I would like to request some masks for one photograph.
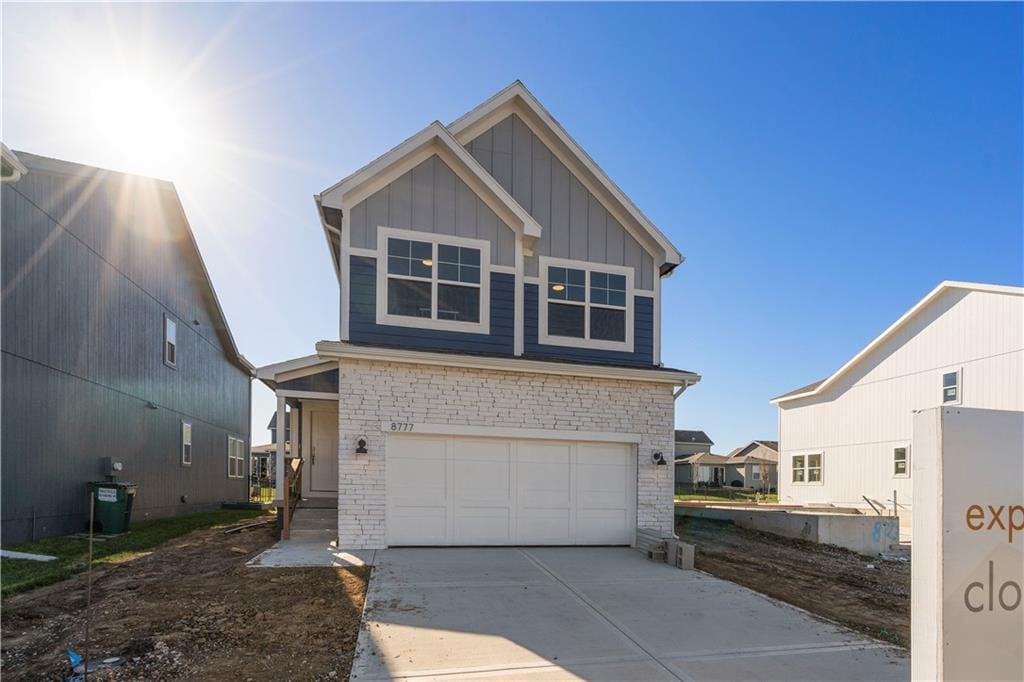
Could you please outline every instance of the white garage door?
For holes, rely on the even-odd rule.
[[[635,459],[629,444],[460,438],[438,436],[389,436],[387,455],[388,545],[630,545],[635,525]]]

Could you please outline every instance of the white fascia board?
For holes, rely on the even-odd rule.
[[[581,167],[594,178],[613,200],[617,202],[633,221],[640,226],[661,249],[663,262],[673,265],[681,264],[685,258],[672,243],[614,182],[558,122],[523,84],[517,80],[486,101],[447,126],[460,144],[467,144],[478,132],[476,124],[498,109],[510,103],[522,107],[542,123],[560,144],[564,146]]]
[[[320,200],[322,205],[344,210],[347,203],[346,198],[365,183],[386,174],[405,158],[433,144],[448,152],[477,182],[516,219],[512,227],[525,237],[535,239],[540,237],[542,229],[540,225],[457,141],[443,125],[435,121],[385,154],[321,193]]]
[[[256,368],[255,373],[256,378],[262,380],[269,380],[273,381],[277,375],[287,372],[292,372],[324,364],[324,360],[317,354],[313,354],[268,365],[262,367]]]
[[[696,373],[674,370],[632,368],[617,366],[585,365],[509,357],[476,356],[357,345],[335,341],[320,341],[316,345],[319,356],[322,360],[335,359],[367,360],[477,369],[485,370],[626,380],[689,386],[698,383],[702,377]]]
[[[1024,287],[998,285],[947,280],[942,282],[835,372],[813,389],[796,394],[779,396],[768,401],[776,405],[821,394],[837,381],[841,377],[871,354],[899,330],[948,290],[956,289],[1021,296],[1024,296]]]

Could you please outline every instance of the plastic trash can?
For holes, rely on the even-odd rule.
[[[124,532],[129,528],[133,503],[137,488],[136,484],[117,482],[94,482],[89,484],[90,490],[95,494],[94,523],[94,530],[104,534],[116,534]]]

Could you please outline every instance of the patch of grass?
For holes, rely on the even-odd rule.
[[[757,496],[756,491],[734,488],[718,488],[714,489],[703,489],[693,492],[675,493],[675,501],[719,501],[754,502]],[[779,498],[776,493],[762,494],[760,496],[760,502],[777,503]]]
[[[34,542],[9,546],[4,549],[56,556],[56,561],[41,562],[3,557],[0,561],[0,593],[5,597],[66,579],[86,570],[88,565],[88,539],[83,537],[63,536],[42,539]],[[219,509],[211,511],[162,519],[133,523],[129,531],[121,535],[101,541],[95,541],[93,548],[93,566],[122,561],[170,540],[196,530],[228,525],[245,519],[257,517],[266,513],[258,510]]]

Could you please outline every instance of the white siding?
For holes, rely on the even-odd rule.
[[[893,476],[893,448],[910,444],[912,457],[912,412],[942,404],[942,373],[961,369],[961,405],[971,407],[1024,411],[1024,297],[1018,295],[950,288],[823,394],[780,404],[780,501],[792,503],[828,503],[865,505],[863,496],[890,504],[895,489],[900,505],[912,504],[912,479]],[[823,481],[819,484],[793,484],[791,473],[792,455],[811,452],[823,452]]]

